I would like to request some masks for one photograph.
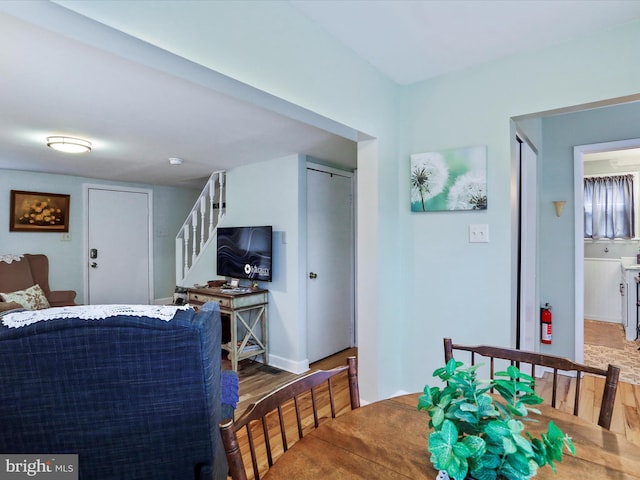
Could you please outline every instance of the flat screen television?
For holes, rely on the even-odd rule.
[[[218,227],[217,232],[217,275],[219,276],[260,281],[272,281],[272,226],[247,226],[245,227]]]

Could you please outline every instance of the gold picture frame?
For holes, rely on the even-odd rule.
[[[50,193],[11,190],[10,215],[10,231],[15,232],[69,232],[69,217],[70,195]]]

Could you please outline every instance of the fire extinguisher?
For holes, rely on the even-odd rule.
[[[552,344],[552,315],[550,303],[546,303],[544,307],[541,310],[541,342],[544,344]]]

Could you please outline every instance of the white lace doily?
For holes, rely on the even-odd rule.
[[[83,305],[81,306],[75,306],[57,307],[40,310],[30,310],[11,313],[4,316],[2,322],[6,327],[13,328],[17,328],[29,325],[40,321],[44,321],[61,318],[77,318],[88,320],[103,319],[119,315],[141,317],[145,316],[166,321],[170,321],[175,315],[178,310],[186,310],[192,308],[188,306],[141,305]]]
[[[24,256],[22,255],[4,254],[0,254],[0,262],[4,262],[9,264],[13,262],[14,261],[18,261]]]

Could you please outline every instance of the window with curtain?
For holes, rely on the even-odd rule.
[[[604,238],[615,239],[629,239],[635,237],[634,214],[633,181],[633,175],[620,175],[616,176],[590,177],[584,179],[584,237],[596,239]]]

